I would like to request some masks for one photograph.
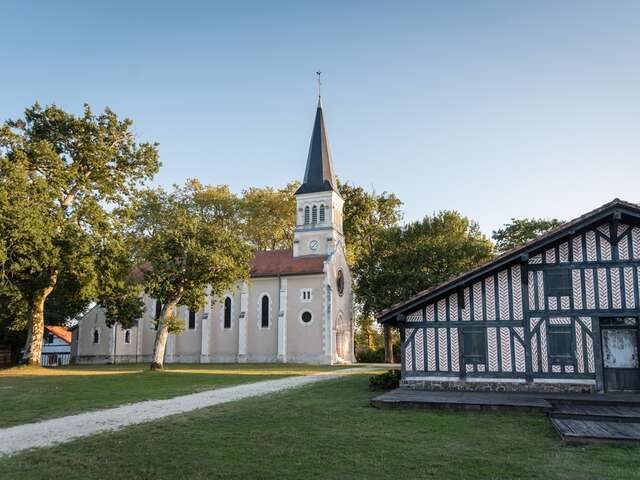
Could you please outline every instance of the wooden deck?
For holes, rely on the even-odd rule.
[[[438,408],[464,410],[514,410],[545,414],[552,410],[552,405],[543,398],[532,394],[477,392],[429,391],[399,388],[376,397],[372,400],[372,404],[379,408],[409,407],[418,408]]]
[[[640,442],[640,394],[601,394],[513,393],[440,391],[429,391],[400,388],[375,397],[371,403],[378,408],[431,408],[463,410],[518,411],[548,415],[554,427],[562,439],[569,442],[613,441],[632,442]]]

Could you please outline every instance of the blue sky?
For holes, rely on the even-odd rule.
[[[15,117],[36,100],[79,112],[86,101],[97,110],[107,106],[133,119],[139,139],[159,141],[163,166],[155,182],[168,186],[194,176],[210,184],[229,184],[236,192],[253,185],[280,186],[303,175],[316,100],[315,70],[323,70],[325,115],[337,174],[343,179],[380,191],[393,191],[403,200],[406,221],[443,209],[455,209],[478,221],[488,235],[511,217],[538,216],[569,219],[616,197],[638,202],[640,142],[640,1],[414,1],[170,2],[152,1],[35,2],[4,0],[0,16],[0,118]]]

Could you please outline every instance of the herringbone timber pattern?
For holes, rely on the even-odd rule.
[[[586,309],[595,309],[595,296],[594,277],[594,273],[593,269],[584,269],[585,277],[585,289],[586,305]]]
[[[446,301],[445,299],[441,299],[437,304],[437,313],[438,321],[442,321],[440,322],[446,321]]]
[[[535,276],[533,272],[529,271],[528,274],[528,286],[529,310],[536,310],[537,306],[535,300],[535,287],[536,289],[535,280]]]
[[[484,282],[485,284],[486,313],[486,320],[496,320],[495,293],[495,278],[493,275],[486,278]]]
[[[572,272],[573,299],[575,309],[583,309],[582,292],[582,288],[581,275],[580,270],[574,269]]]
[[[579,236],[574,237],[572,241],[573,259],[574,262],[583,262],[583,244],[582,235],[577,235]]]
[[[631,234],[632,236],[632,246],[633,258],[636,259],[640,259],[640,228],[638,227],[633,227]]]
[[[601,259],[604,261],[610,261],[611,259],[611,245],[609,241],[603,238],[600,239]]]
[[[511,268],[512,288],[513,308],[513,312],[514,320],[519,320],[523,319],[522,289],[521,280],[521,269],[519,265],[517,265]]]
[[[516,337],[513,342],[514,346],[514,351],[515,363],[516,371],[520,373],[526,371],[525,362],[525,350],[523,345],[520,340]],[[516,327],[513,329],[519,337],[519,338],[524,340],[524,331],[523,327]]]
[[[597,268],[598,293],[599,291],[598,300],[598,305],[600,309],[609,309],[608,292],[608,285],[606,272],[606,268]]]
[[[596,235],[594,231],[588,231],[585,236],[586,246],[587,261],[597,261],[596,248]]]
[[[636,308],[635,305],[634,287],[633,280],[633,267],[625,267],[623,271],[624,278],[625,292],[625,308],[630,309]]]
[[[449,315],[450,321],[458,321],[458,298],[457,294],[453,294],[449,296]]]
[[[488,358],[488,365],[489,371],[494,372],[498,371],[498,363],[497,340],[497,335],[496,328],[490,326],[487,330],[487,336]]]
[[[450,339],[451,361],[451,369],[454,373],[459,371],[459,347],[458,328],[451,328],[450,331]]]
[[[508,270],[503,270],[498,273],[498,289],[499,320],[510,320],[509,301],[508,276]]]
[[[511,341],[511,336],[510,329],[507,327],[500,328],[501,346],[501,364],[503,372],[512,372]]]
[[[539,328],[540,336],[540,342],[541,368],[542,372],[548,372],[549,370],[548,362],[547,345],[546,323],[543,320]]]
[[[620,272],[619,268],[611,268],[610,271],[611,282],[612,302],[612,307],[615,309],[622,309],[622,303],[620,279]]]
[[[580,322],[575,322],[575,335],[576,361],[579,373],[584,373],[584,355],[583,348],[582,327]]]
[[[441,371],[448,371],[448,353],[447,328],[439,328],[438,331],[439,358],[438,363],[438,369]]]
[[[569,249],[568,242],[565,242],[559,245],[559,262],[561,263],[565,263],[569,262]]]
[[[427,344],[427,369],[430,371],[436,371],[436,359],[435,336],[435,328],[426,328]]]
[[[465,308],[462,309],[462,320],[465,321],[469,321],[470,319],[470,314],[471,310],[470,305],[470,290],[468,287],[464,289],[464,299],[465,303],[464,304]]]
[[[550,264],[555,264],[556,262],[556,253],[554,248],[551,248],[546,251],[544,256],[545,260],[545,263]]]
[[[474,320],[480,321],[483,320],[483,310],[482,303],[483,305],[482,292],[482,287],[480,282],[478,282],[473,285],[473,293],[474,315],[473,314]]]
[[[415,347],[415,353],[416,371],[424,371],[424,338],[423,329],[419,328],[416,332],[414,339]]]

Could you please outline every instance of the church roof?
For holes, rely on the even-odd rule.
[[[273,251],[262,251],[256,252],[252,262],[252,266],[250,274],[251,277],[265,277],[283,275],[310,274],[322,273],[326,256],[322,255],[314,255],[299,257],[293,257],[293,250],[275,250]]]
[[[296,194],[313,193],[327,191],[337,191],[337,185],[332,163],[327,133],[324,123],[322,105],[319,98],[312,135],[303,183],[296,192]]]

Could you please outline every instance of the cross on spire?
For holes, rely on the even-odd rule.
[[[321,85],[322,87],[321,76],[322,72],[320,71],[316,71],[318,88],[318,97],[320,100],[321,96]]]

